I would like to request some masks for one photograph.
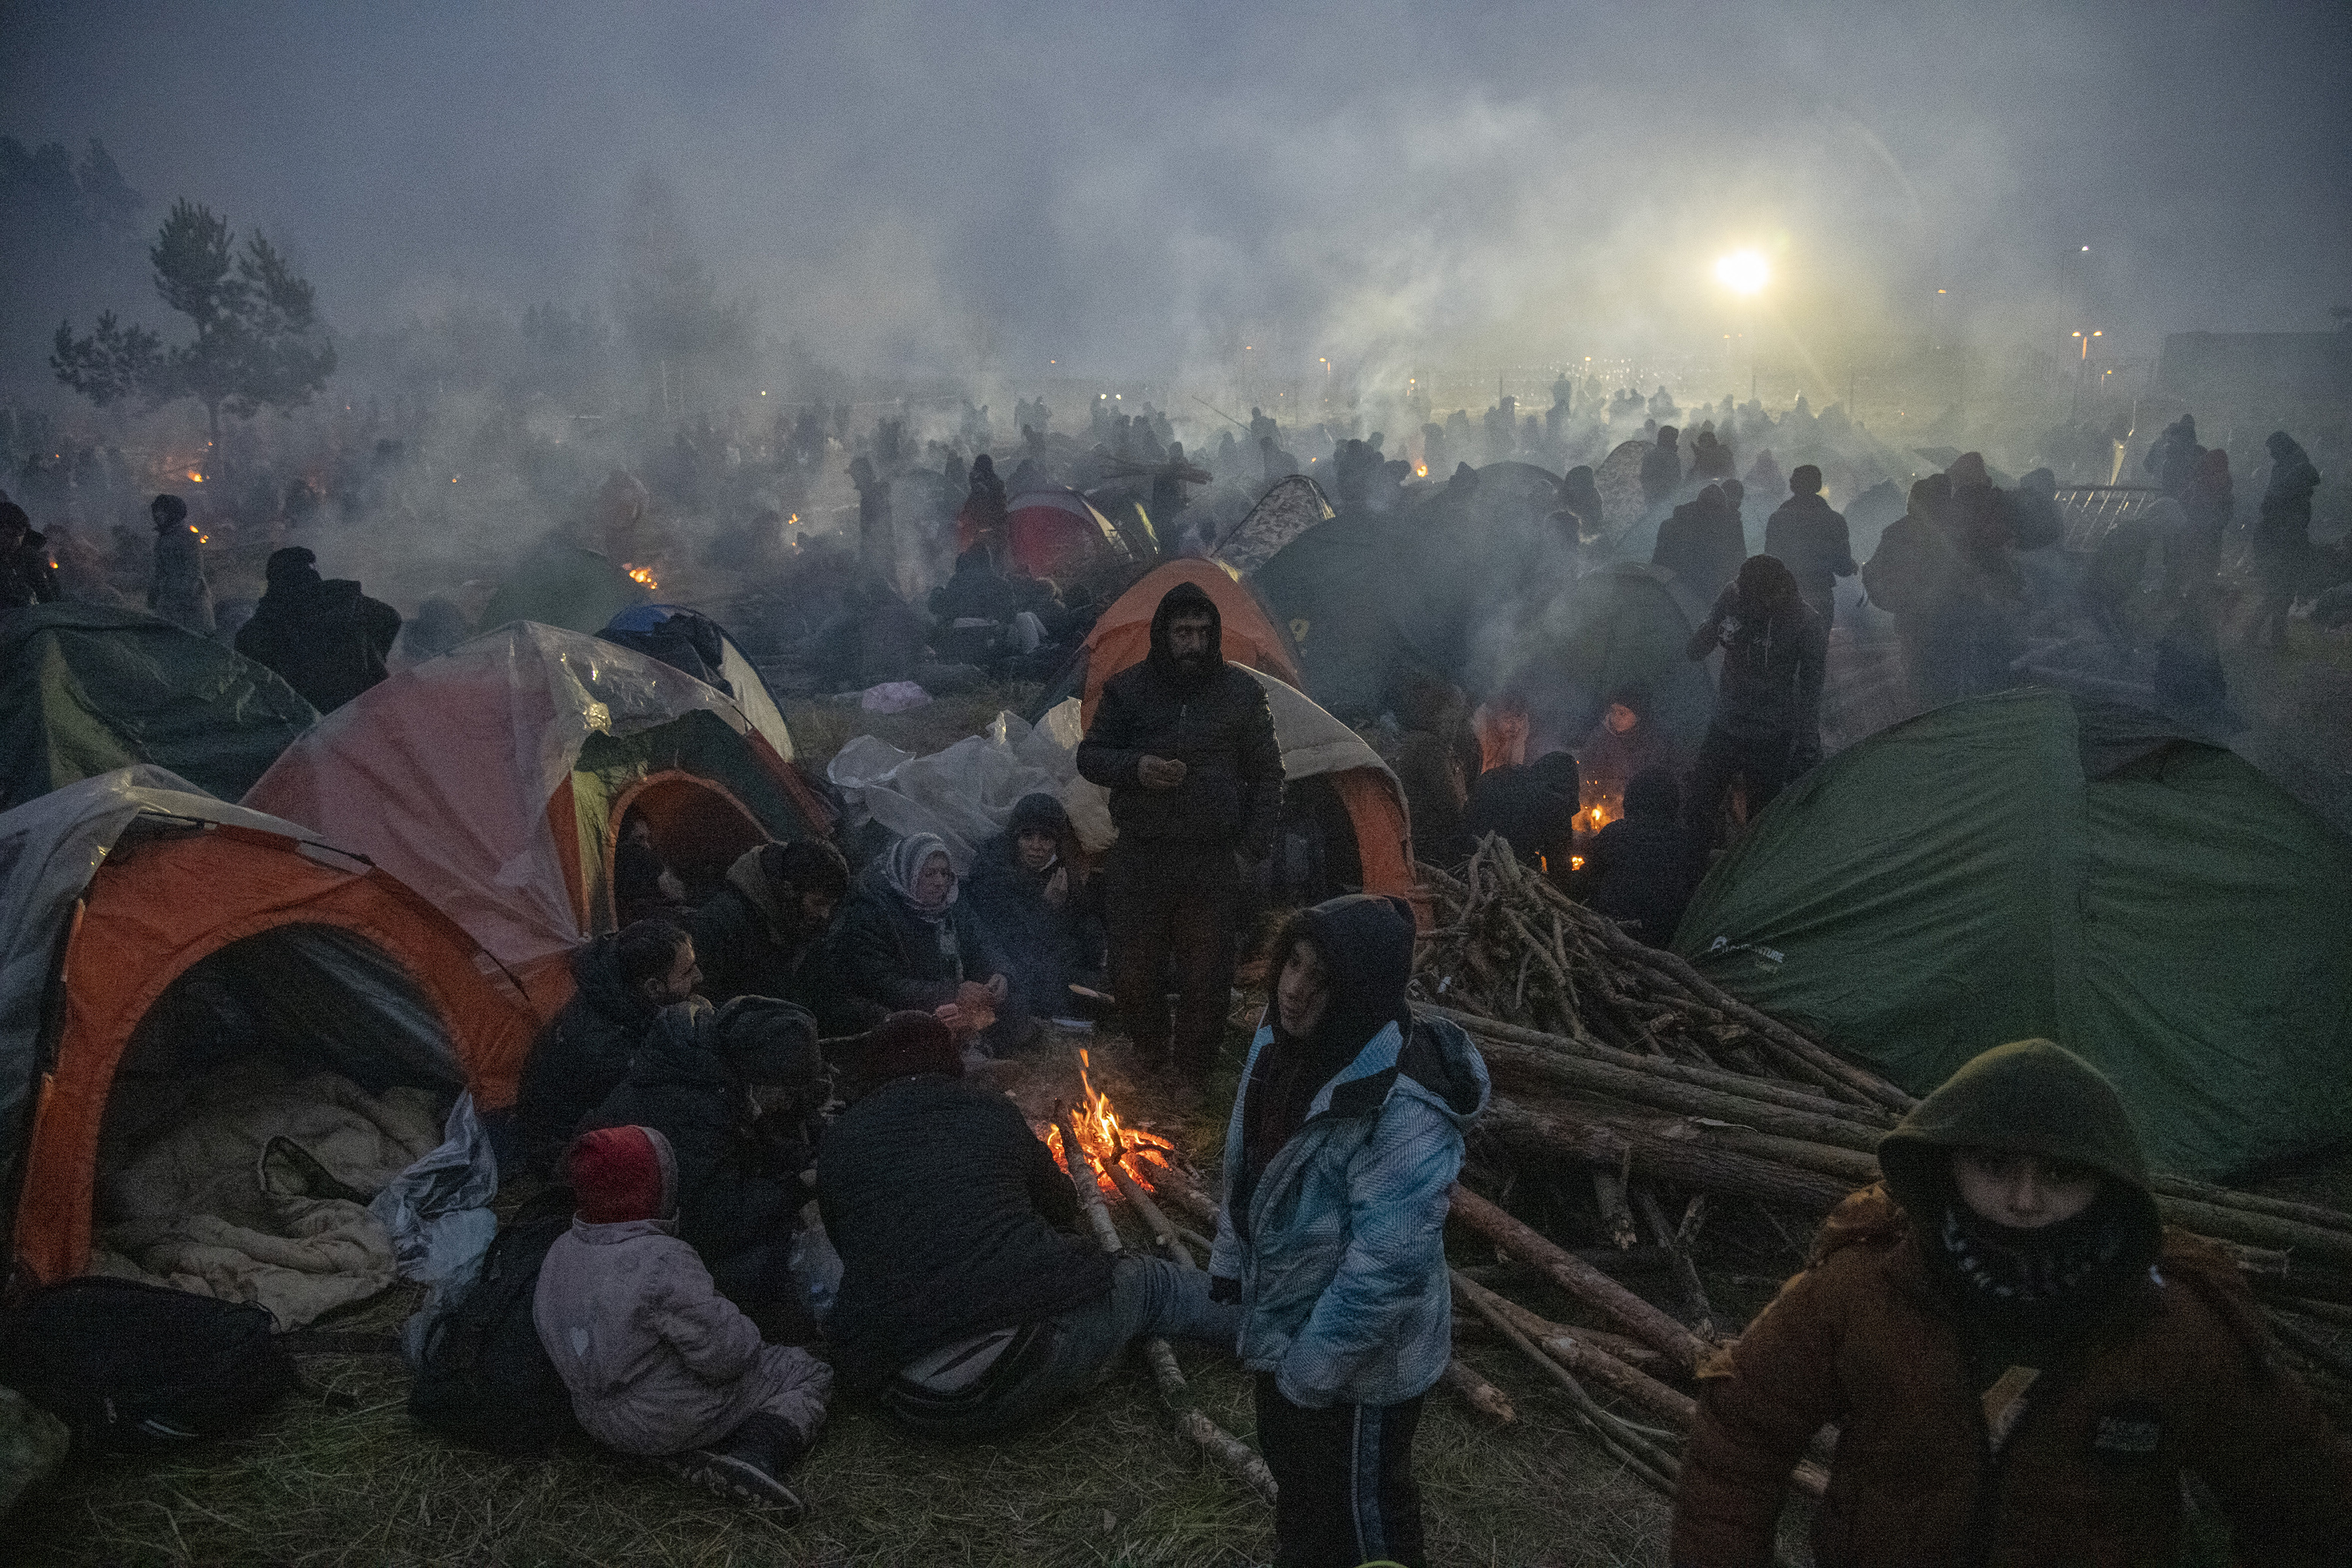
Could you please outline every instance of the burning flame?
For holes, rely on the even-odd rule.
[[[1603,808],[1596,805],[1589,813],[1592,829],[1597,831],[1605,825]]]
[[[190,482],[199,484],[205,482],[203,474],[195,469],[192,468],[185,471],[185,477]]]
[[[659,585],[650,566],[643,566],[624,563],[624,571],[635,582],[650,590],[658,590]]]
[[[1416,477],[1423,478],[1427,477],[1429,470],[1425,461],[1415,465]]]
[[[1570,870],[1581,870],[1585,863],[1585,858],[1580,855],[1570,855]]]
[[[1172,1170],[1173,1145],[1146,1130],[1124,1126],[1108,1097],[1090,1083],[1088,1052],[1079,1050],[1082,1092],[1081,1103],[1072,1111],[1083,1156],[1097,1164],[1096,1180],[1108,1196],[1118,1196],[1117,1186],[1104,1169],[1115,1157],[1121,1169],[1149,1190],[1156,1186],[1148,1172],[1150,1165]],[[1059,1125],[1051,1123],[1044,1129],[1043,1139],[1066,1172],[1070,1168]]]

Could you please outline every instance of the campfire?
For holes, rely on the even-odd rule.
[[[1081,1099],[1071,1110],[1071,1122],[1076,1127],[1081,1155],[1093,1165],[1097,1184],[1113,1200],[1120,1194],[1108,1169],[1112,1163],[1147,1189],[1158,1189],[1150,1170],[1172,1171],[1173,1144],[1149,1131],[1123,1124],[1108,1095],[1091,1085],[1089,1053],[1079,1050]],[[1044,1125],[1040,1134],[1066,1173],[1071,1169],[1059,1121]]]
[[[656,580],[651,566],[624,563],[623,569],[627,576],[648,590],[658,591],[660,584]]]

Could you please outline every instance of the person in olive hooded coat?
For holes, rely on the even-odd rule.
[[[1840,1427],[1827,1492],[1813,1519],[1814,1556],[1822,1568],[1900,1568],[1965,1562],[2035,1568],[2138,1568],[2176,1563],[2187,1524],[2185,1477],[2194,1475],[2218,1503],[2239,1562],[2284,1568],[2340,1563],[2352,1535],[2352,1448],[2280,1363],[2263,1319],[2229,1257],[2210,1243],[2162,1226],[2132,1119],[2111,1084],[2088,1064],[2048,1040],[2024,1040],[1988,1050],[1921,1103],[1878,1146],[1885,1183],[1846,1199],[1816,1237],[1810,1263],[1733,1345],[1701,1363],[1699,1415],[1682,1470],[1670,1556],[1678,1568],[1761,1568],[1772,1559],[1775,1521],[1791,1468],[1822,1426]]]

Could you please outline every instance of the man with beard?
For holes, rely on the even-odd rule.
[[[1076,754],[1080,773],[1110,791],[1109,810],[1118,836],[1108,866],[1106,898],[1113,985],[1140,1059],[1168,1062],[1182,1095],[1197,1100],[1220,1046],[1234,963],[1242,858],[1262,859],[1272,843],[1280,810],[1283,766],[1265,696],[1252,676],[1225,663],[1221,651],[1221,619],[1213,600],[1195,584],[1171,588],[1154,613],[1149,657],[1107,681],[1094,722]],[[1171,962],[1179,998],[1172,1027],[1166,996]]]
[[[799,840],[789,843],[771,843],[746,852],[730,867],[723,887],[692,916],[692,936],[705,978],[702,994],[719,1005],[745,994],[789,999],[814,1014],[826,1035],[852,1034],[878,1021],[880,1011],[855,1001],[835,981],[825,940],[835,910],[849,890],[849,869],[839,851],[823,840]]]

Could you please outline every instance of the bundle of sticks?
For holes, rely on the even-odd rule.
[[[1480,1128],[1511,1164],[1583,1170],[1603,1231],[1597,1250],[1564,1247],[1473,1192],[1456,1187],[1453,1216],[1611,1324],[1603,1333],[1548,1322],[1456,1271],[1463,1321],[1487,1325],[1558,1381],[1582,1378],[1681,1429],[1693,1410],[1685,1387],[1696,1362],[1742,1325],[1718,1321],[1697,1271],[1695,1249],[1712,1202],[1751,1201],[1776,1229],[1796,1238],[1853,1191],[1879,1180],[1875,1145],[1916,1100],[1897,1087],[1715,985],[1677,955],[1649,947],[1563,894],[1498,837],[1487,838],[1459,874],[1421,866],[1437,918],[1417,951],[1416,1008],[1469,1031],[1493,1072],[1498,1089]],[[2352,1214],[2162,1175],[2152,1184],[2165,1220],[2225,1247],[2265,1304],[2273,1329],[2327,1403],[2352,1411],[2352,1361],[2333,1339],[2352,1319]],[[1645,1451],[1616,1431],[1597,1438],[1646,1480],[1671,1482],[1672,1459],[1654,1440]],[[1671,1307],[1648,1300],[1614,1277],[1628,1272],[1664,1280]],[[1798,1483],[1817,1491],[1821,1475],[1801,1469]],[[1581,1418],[1588,1397],[1580,1386],[1570,1399]],[[1685,1199],[1678,1217],[1663,1198]]]

